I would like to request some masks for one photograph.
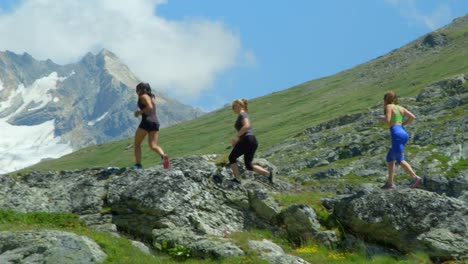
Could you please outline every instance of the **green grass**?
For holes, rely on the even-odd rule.
[[[458,177],[462,171],[467,171],[468,169],[468,160],[464,159],[460,159],[457,163],[455,163],[447,174],[447,177],[452,178]]]
[[[311,192],[298,192],[294,193],[279,193],[272,195],[280,204],[282,208],[286,208],[293,204],[304,204],[308,205],[316,210],[323,208],[320,199],[323,198],[335,195],[334,193]]]

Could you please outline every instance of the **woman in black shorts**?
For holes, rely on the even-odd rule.
[[[165,154],[162,148],[158,145],[159,121],[156,114],[155,96],[152,92],[149,83],[139,83],[136,87],[136,92],[138,96],[138,106],[139,110],[134,111],[134,117],[142,116],[141,122],[135,134],[134,145],[136,163],[132,168],[138,169],[142,169],[141,160],[141,144],[147,134],[149,135],[148,142],[151,149],[152,150],[158,153],[163,161],[163,166],[166,170],[169,166],[169,160],[168,155]]]
[[[237,99],[232,102],[232,109],[238,116],[234,126],[237,132],[236,133],[232,140],[233,149],[229,156],[229,160],[231,168],[235,177],[232,181],[240,183],[240,174],[237,165],[237,158],[244,154],[244,158],[246,169],[267,176],[270,183],[273,183],[273,174],[259,165],[253,165],[252,163],[258,144],[255,136],[254,136],[247,112],[248,110],[248,103],[246,99]]]

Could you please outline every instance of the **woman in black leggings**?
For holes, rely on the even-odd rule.
[[[248,110],[248,103],[246,99],[237,99],[232,102],[232,109],[238,116],[234,126],[237,132],[236,133],[232,140],[233,149],[229,156],[229,160],[231,168],[235,177],[233,181],[241,184],[239,170],[237,166],[237,158],[244,154],[245,165],[247,170],[254,171],[265,176],[268,176],[268,181],[273,184],[273,174],[267,170],[258,165],[253,165],[252,163],[258,144],[255,136],[254,136],[247,112]]]

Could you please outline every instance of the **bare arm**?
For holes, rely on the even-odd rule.
[[[405,126],[413,122],[415,119],[416,118],[415,115],[405,108],[401,107],[399,108],[403,109],[403,116],[407,117],[407,119],[401,124],[404,126]]]
[[[387,106],[386,104],[386,111],[385,111],[386,113],[384,118],[380,120],[384,123],[389,126],[391,125],[391,120],[392,112],[393,108],[392,110],[392,105],[388,104]]]

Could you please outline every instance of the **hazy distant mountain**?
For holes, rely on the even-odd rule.
[[[18,55],[8,51],[0,53],[0,128],[2,132],[0,151],[2,158],[0,165],[0,172],[10,171],[39,161],[45,158],[55,158],[84,146],[128,137],[133,135],[139,120],[133,117],[133,112],[136,108],[135,86],[139,81],[126,65],[122,63],[116,55],[106,49],[96,55],[89,53],[78,62],[62,66],[54,63],[50,60],[38,61],[28,54]],[[156,89],[158,113],[162,126],[173,124],[200,116],[202,112],[168,97]]]

